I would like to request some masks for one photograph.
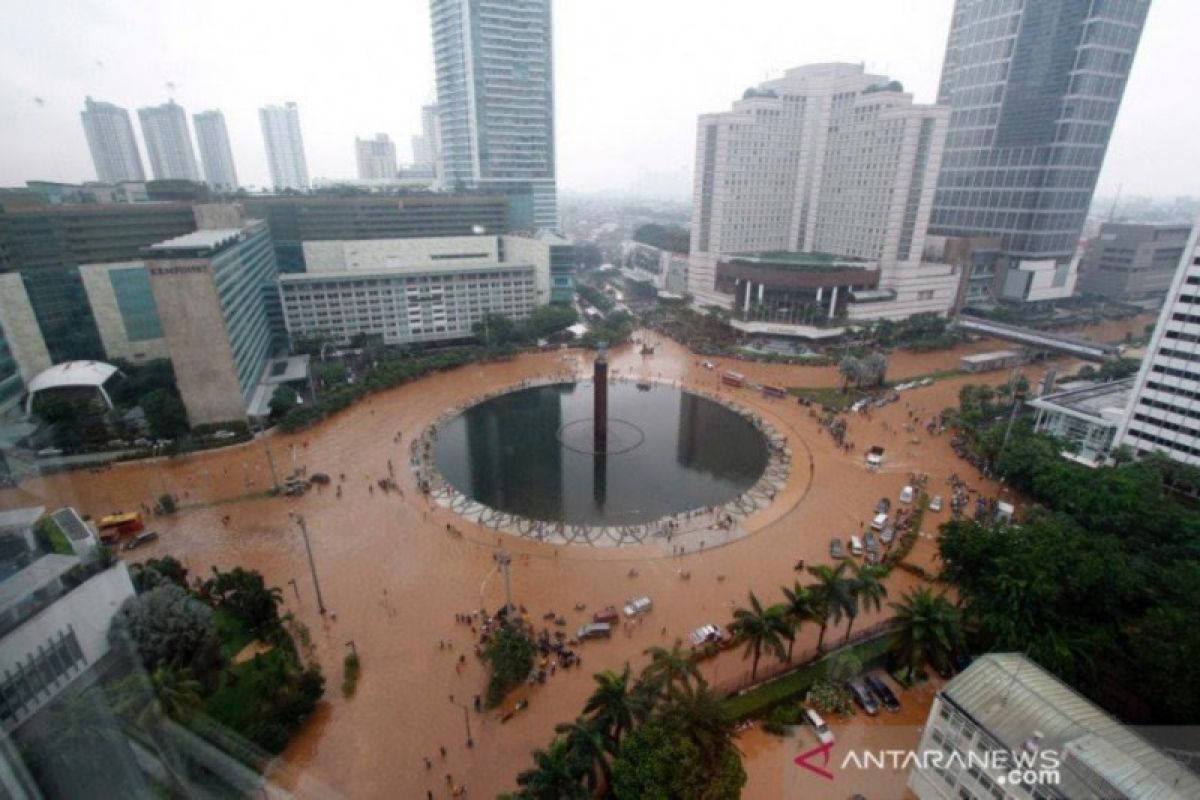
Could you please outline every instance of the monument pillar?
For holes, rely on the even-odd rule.
[[[594,449],[596,453],[602,454],[607,452],[607,403],[608,385],[607,381],[608,367],[605,344],[600,344],[594,364]]]

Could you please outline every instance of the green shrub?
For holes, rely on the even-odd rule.
[[[814,684],[809,690],[806,697],[806,701],[820,712],[824,714],[836,714],[842,716],[848,716],[855,713],[851,696],[848,690],[843,686],[827,680],[823,680]]]

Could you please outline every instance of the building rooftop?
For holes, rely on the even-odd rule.
[[[807,271],[833,271],[851,268],[867,269],[870,263],[863,259],[820,252],[764,251],[751,252],[728,255],[723,261],[769,265],[774,267]]]
[[[23,535],[25,531],[32,527],[41,517],[45,510],[43,506],[19,508],[0,511],[0,535],[5,535],[15,533]]]
[[[49,389],[72,386],[101,386],[119,370],[113,365],[97,361],[70,361],[54,365],[35,376],[28,384],[28,390],[30,394]]]
[[[55,511],[51,515],[54,522],[64,534],[72,541],[81,542],[87,541],[93,538],[91,531],[75,509],[68,506]]]
[[[1035,407],[1067,411],[1090,418],[1095,421],[1113,425],[1117,425],[1128,407],[1133,394],[1135,378],[1128,378],[1122,380],[1071,388],[1031,400],[1030,404]]]
[[[1078,763],[1103,778],[1124,797],[1136,797],[1145,800],[1177,800],[1200,797],[1200,777],[1112,717],[1024,655],[1016,653],[992,653],[981,656],[941,689],[941,695],[962,710],[1010,751],[1020,751],[1039,733],[1038,747],[1078,756]],[[1064,759],[1058,789],[1066,797],[1094,796],[1095,787],[1072,759]]]
[[[243,228],[223,228],[221,229],[199,230],[169,239],[149,246],[150,251],[181,251],[216,250],[236,241],[242,236]]]
[[[1020,353],[1010,350],[1000,350],[968,355],[961,357],[960,361],[973,364],[980,363],[986,363],[995,360],[1005,360],[1018,357]]]
[[[0,585],[0,617],[2,617],[32,595],[54,583],[81,563],[79,558],[73,555],[49,554],[43,556],[6,579]]]

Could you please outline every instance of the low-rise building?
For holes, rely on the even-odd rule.
[[[1159,303],[1167,293],[1188,239],[1191,226],[1115,223],[1104,223],[1097,235],[1088,240],[1080,269],[1078,288],[1080,294],[1098,296],[1119,301]]]
[[[1088,466],[1096,466],[1105,463],[1113,447],[1123,419],[1132,397],[1134,378],[1123,380],[1075,387],[1029,400],[1028,405],[1036,410],[1035,432],[1055,436],[1065,443],[1064,456]]]
[[[994,798],[998,800],[1049,800],[1053,798],[1129,798],[1133,800],[1183,800],[1200,796],[1200,779],[1188,768],[1122,724],[1021,653],[984,654],[942,688],[934,699],[917,751],[918,758],[907,779],[908,789],[920,800],[959,800],[963,798]]]

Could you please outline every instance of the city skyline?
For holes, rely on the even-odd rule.
[[[283,96],[306,108],[306,141],[312,177],[353,177],[356,165],[344,142],[360,131],[384,130],[397,142],[421,132],[421,106],[433,99],[433,60],[426,4],[388,10],[373,31],[356,31],[364,43],[343,54],[349,61],[389,59],[377,82],[361,83],[350,93],[305,54],[331,40],[330,21],[288,18],[301,45],[268,61],[245,54],[253,50],[240,32],[210,52],[187,49],[184,34],[200,36],[222,16],[193,10],[145,9],[117,3],[93,14],[104,45],[74,40],[72,31],[91,28],[92,19],[56,26],[56,12],[20,14],[5,34],[0,106],[8,109],[0,143],[12,157],[0,166],[0,185],[15,185],[29,179],[76,181],[92,179],[86,143],[75,116],[85,94],[132,110],[171,96],[187,108],[221,107],[226,113],[233,152],[243,185],[264,186],[269,182],[255,110]],[[797,11],[780,2],[761,2],[729,10],[717,4],[681,22],[681,6],[666,3],[638,12],[645,25],[625,26],[621,1],[605,10],[557,4],[554,9],[557,168],[559,186],[568,191],[628,190],[687,197],[690,185],[694,116],[721,109],[731,96],[798,63],[843,60],[897,77],[920,103],[934,101],[952,6],[950,0],[916,0],[890,4],[865,0]],[[1109,196],[1123,185],[1126,194],[1200,194],[1200,154],[1187,143],[1187,132],[1200,123],[1200,111],[1175,102],[1169,79],[1187,53],[1188,7],[1182,0],[1157,0],[1153,5],[1097,192]],[[661,40],[662,24],[673,19],[687,35]],[[618,32],[624,42],[619,64],[604,43]],[[39,66],[49,52],[57,54],[54,68]],[[376,37],[404,45],[372,48]],[[765,16],[778,19],[779,25],[751,24]],[[274,15],[270,3],[254,15]],[[1148,151],[1162,156],[1150,162],[1141,156]],[[178,62],[178,51],[188,52],[187,63]],[[1170,120],[1172,124],[1143,124],[1147,120]]]

